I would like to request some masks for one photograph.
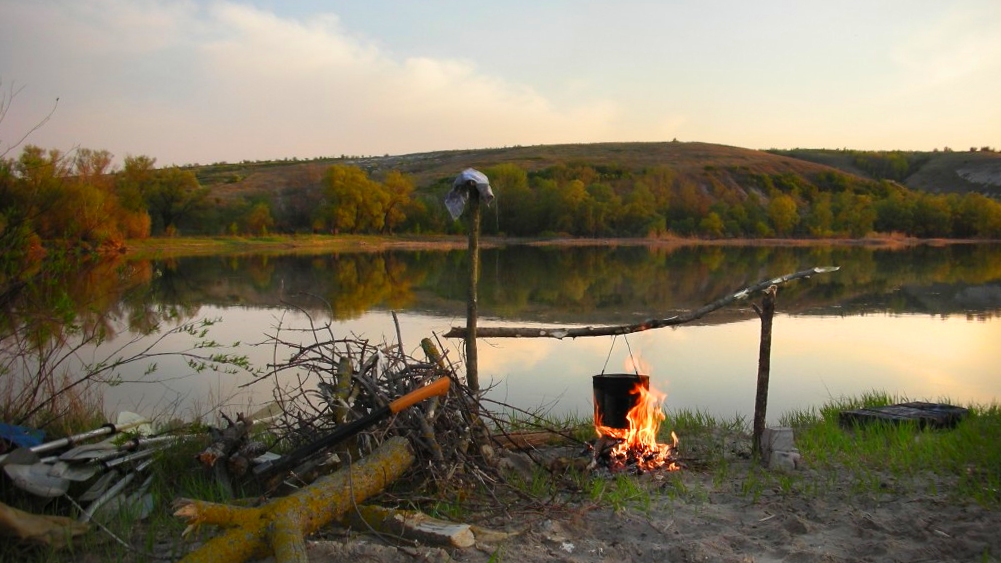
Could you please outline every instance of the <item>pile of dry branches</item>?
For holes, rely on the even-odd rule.
[[[412,490],[434,492],[439,495],[462,488],[484,485],[489,490],[502,480],[489,459],[490,434],[486,427],[479,397],[471,393],[453,362],[440,352],[440,343],[426,337],[421,343],[422,359],[405,353],[397,321],[398,342],[374,344],[362,338],[337,338],[329,324],[301,329],[280,327],[269,338],[275,350],[287,351],[287,358],[269,365],[268,370],[254,385],[270,383],[283,415],[272,425],[273,434],[284,444],[273,444],[272,450],[290,450],[318,439],[348,422],[362,418],[396,399],[441,377],[451,378],[452,384],[447,395],[426,400],[370,427],[321,455],[312,456],[288,475],[284,483],[297,486],[363,457],[392,436],[404,436],[412,444],[416,459],[410,474]]]

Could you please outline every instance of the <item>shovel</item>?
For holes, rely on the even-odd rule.
[[[103,467],[107,472],[100,477],[88,490],[81,494],[78,500],[82,502],[92,500],[104,494],[115,477],[120,476],[120,472],[116,468],[125,464],[136,461],[143,460],[150,457],[163,447],[158,448],[153,448],[136,452],[122,457],[99,463],[90,463],[86,465],[93,468],[92,476],[99,469]],[[153,460],[145,460],[141,466],[146,467]]]
[[[450,381],[447,377],[442,377],[427,385],[409,393],[395,400],[388,405],[374,410],[367,415],[343,425],[315,441],[301,446],[290,453],[275,461],[266,461],[254,467],[253,472],[258,479],[266,479],[276,474],[287,471],[306,457],[323,449],[336,444],[356,434],[367,427],[390,415],[395,414],[419,402],[431,397],[445,395],[449,389]]]
[[[79,522],[88,522],[99,508],[107,503],[117,496],[135,479],[139,472],[143,471],[151,464],[153,460],[146,460],[137,466],[134,471],[127,474],[116,484],[107,489],[90,504],[78,519]]]
[[[68,491],[71,481],[58,474],[54,467],[46,464],[38,463],[28,464],[12,463],[4,466],[4,471],[12,481],[15,486],[34,495],[45,498],[53,498],[63,495]]]
[[[21,451],[26,451],[36,454],[48,452],[83,441],[101,436],[113,434],[149,423],[147,419],[135,413],[124,411],[119,414],[115,424],[109,423],[94,430],[48,442],[28,448],[19,448],[8,454],[0,455],[0,464],[10,463],[7,458]],[[40,461],[35,458],[35,462]]]
[[[137,450],[143,446],[147,446],[179,440],[180,436],[168,435],[148,437],[139,436],[118,444],[107,441],[79,446],[65,452],[58,456],[59,461],[76,461],[80,462],[109,460],[124,452]]]
[[[67,492],[72,482],[80,482],[89,480],[101,469],[107,470],[128,462],[139,460],[149,457],[160,448],[152,448],[114,459],[110,456],[100,459],[93,459],[86,463],[72,464],[65,461],[57,461],[51,464],[39,461],[36,453],[25,450],[12,453],[3,467],[4,471],[18,488],[44,498],[52,498],[60,496]],[[90,488],[95,490],[103,481],[106,488],[108,482],[102,478]],[[124,452],[112,450],[110,454],[119,455]],[[116,474],[109,471],[109,475]]]

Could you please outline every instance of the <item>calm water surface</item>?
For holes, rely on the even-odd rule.
[[[887,250],[853,247],[770,248],[754,247],[625,247],[543,248],[514,246],[483,251],[479,326],[589,326],[630,323],[693,309],[761,280],[815,266],[838,265],[841,270],[780,286],[773,331],[769,416],[773,424],[783,412],[818,406],[831,399],[879,389],[914,400],[991,403],[1001,396],[1001,245],[957,245]],[[134,337],[134,331],[159,323],[161,333],[178,319],[221,318],[210,334],[217,342],[236,342],[257,366],[284,360],[289,352],[265,343],[281,324],[283,337],[313,321],[329,322],[336,338],[364,338],[374,343],[397,341],[392,311],[397,311],[405,350],[420,358],[419,341],[465,324],[466,252],[391,252],[316,256],[218,257],[131,263],[137,278],[103,318],[119,335],[98,351],[98,356]],[[481,384],[492,384],[490,397],[529,410],[591,414],[591,375],[627,371],[630,358],[640,360],[654,387],[667,393],[667,409],[697,409],[717,416],[752,416],[761,324],[746,301],[715,312],[695,323],[616,338],[544,339],[483,339],[478,346]],[[129,373],[130,382],[105,391],[107,409],[207,411],[222,403],[233,409],[270,398],[266,386],[239,389],[246,379],[223,374],[193,373],[184,364],[165,362],[151,378]],[[452,360],[462,358],[461,341],[441,339]],[[191,344],[176,337],[162,347],[177,349]]]

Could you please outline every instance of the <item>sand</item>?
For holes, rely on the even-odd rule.
[[[309,551],[311,562],[366,561],[546,562],[550,561],[623,563],[628,562],[848,562],[997,561],[1001,551],[1001,511],[959,501],[949,493],[953,479],[930,474],[901,481],[886,476],[874,477],[876,485],[857,486],[857,480],[834,472],[805,468],[789,474],[754,470],[750,460],[733,460],[725,473],[708,468],[684,470],[678,474],[633,476],[637,485],[649,492],[649,506],[642,503],[617,510],[602,502],[544,506],[534,510],[522,510],[487,523],[494,529],[524,530],[519,534],[503,541],[484,541],[465,549],[409,546],[372,536],[356,535],[344,540],[310,542]]]

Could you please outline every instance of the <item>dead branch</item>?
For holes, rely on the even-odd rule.
[[[772,286],[803,278],[808,278],[814,275],[836,271],[840,267],[817,267],[762,281],[733,294],[712,302],[696,310],[664,319],[650,319],[638,324],[597,327],[556,328],[500,327],[477,327],[476,332],[477,338],[536,338],[545,337],[557,339],[598,336],[609,336],[633,333],[653,329],[679,325],[699,319],[707,314]],[[453,327],[442,336],[446,338],[465,338],[467,333],[464,327]]]

